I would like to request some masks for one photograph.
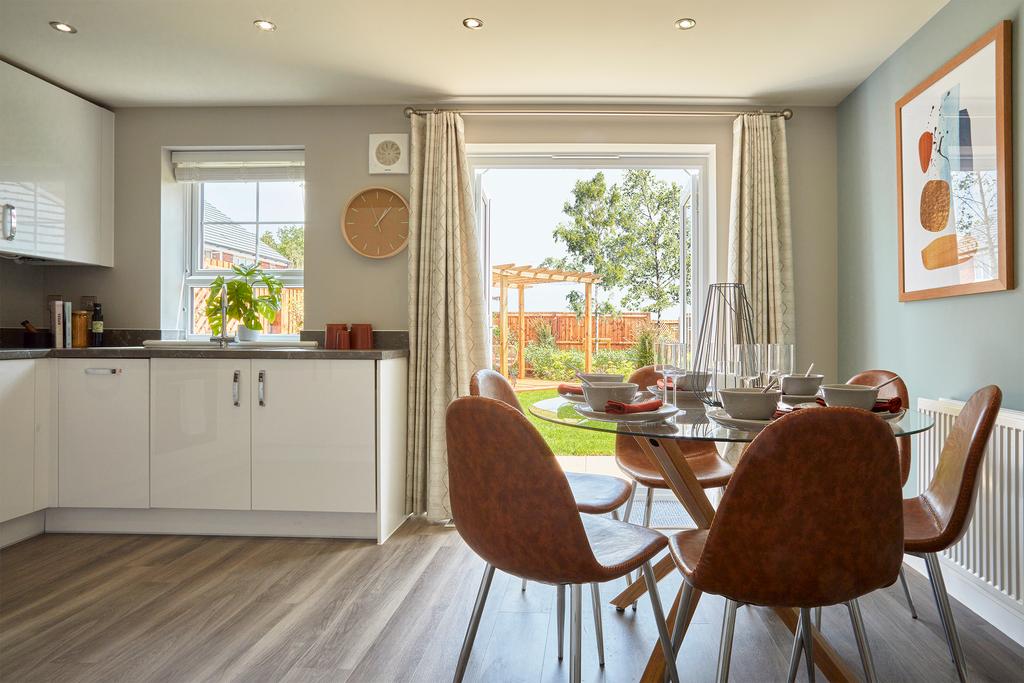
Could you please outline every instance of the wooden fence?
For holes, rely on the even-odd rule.
[[[524,317],[527,344],[538,340],[536,328],[538,323],[547,323],[551,327],[558,348],[583,350],[585,320],[571,312],[526,312]],[[597,316],[597,330],[596,339],[598,348],[618,350],[631,348],[635,343],[637,330],[655,323],[650,314],[630,312],[612,316]],[[678,339],[679,323],[677,319],[663,319],[661,323],[665,336]],[[509,314],[509,325],[510,335],[514,337],[518,329],[518,316],[514,312]],[[499,324],[498,313],[494,313],[492,323],[496,328]]]

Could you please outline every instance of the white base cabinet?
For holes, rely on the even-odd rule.
[[[250,406],[250,361],[229,359],[152,359],[150,386],[151,442],[150,446],[151,508],[163,508],[246,510],[251,509]]]
[[[60,358],[58,362],[59,403],[58,408],[58,499],[60,507],[149,508],[149,361],[141,359],[80,359]]]
[[[376,508],[376,450],[375,437],[376,399],[375,360],[252,360],[252,506],[254,510],[329,512],[374,512]]]
[[[34,359],[0,361],[0,523],[30,513],[34,510],[35,426],[35,376]]]

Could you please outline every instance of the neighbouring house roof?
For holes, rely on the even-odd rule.
[[[230,222],[232,219],[208,201],[204,201],[204,221],[203,238],[204,244],[245,257],[252,258],[255,237],[254,233],[238,224]],[[259,256],[260,260],[287,267],[291,263],[288,258],[268,245],[260,242],[259,249]]]

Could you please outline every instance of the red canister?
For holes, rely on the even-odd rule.
[[[373,338],[372,325],[368,324],[352,324],[350,332],[351,348],[359,350],[368,350],[373,348]]]
[[[350,349],[350,332],[347,324],[341,323],[335,324],[327,324],[325,335],[325,348],[330,350],[345,349]]]

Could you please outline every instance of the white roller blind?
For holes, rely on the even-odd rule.
[[[198,182],[279,181],[300,181],[304,179],[304,150],[230,150],[228,151],[177,151],[170,153],[175,179],[179,182],[193,183]]]

